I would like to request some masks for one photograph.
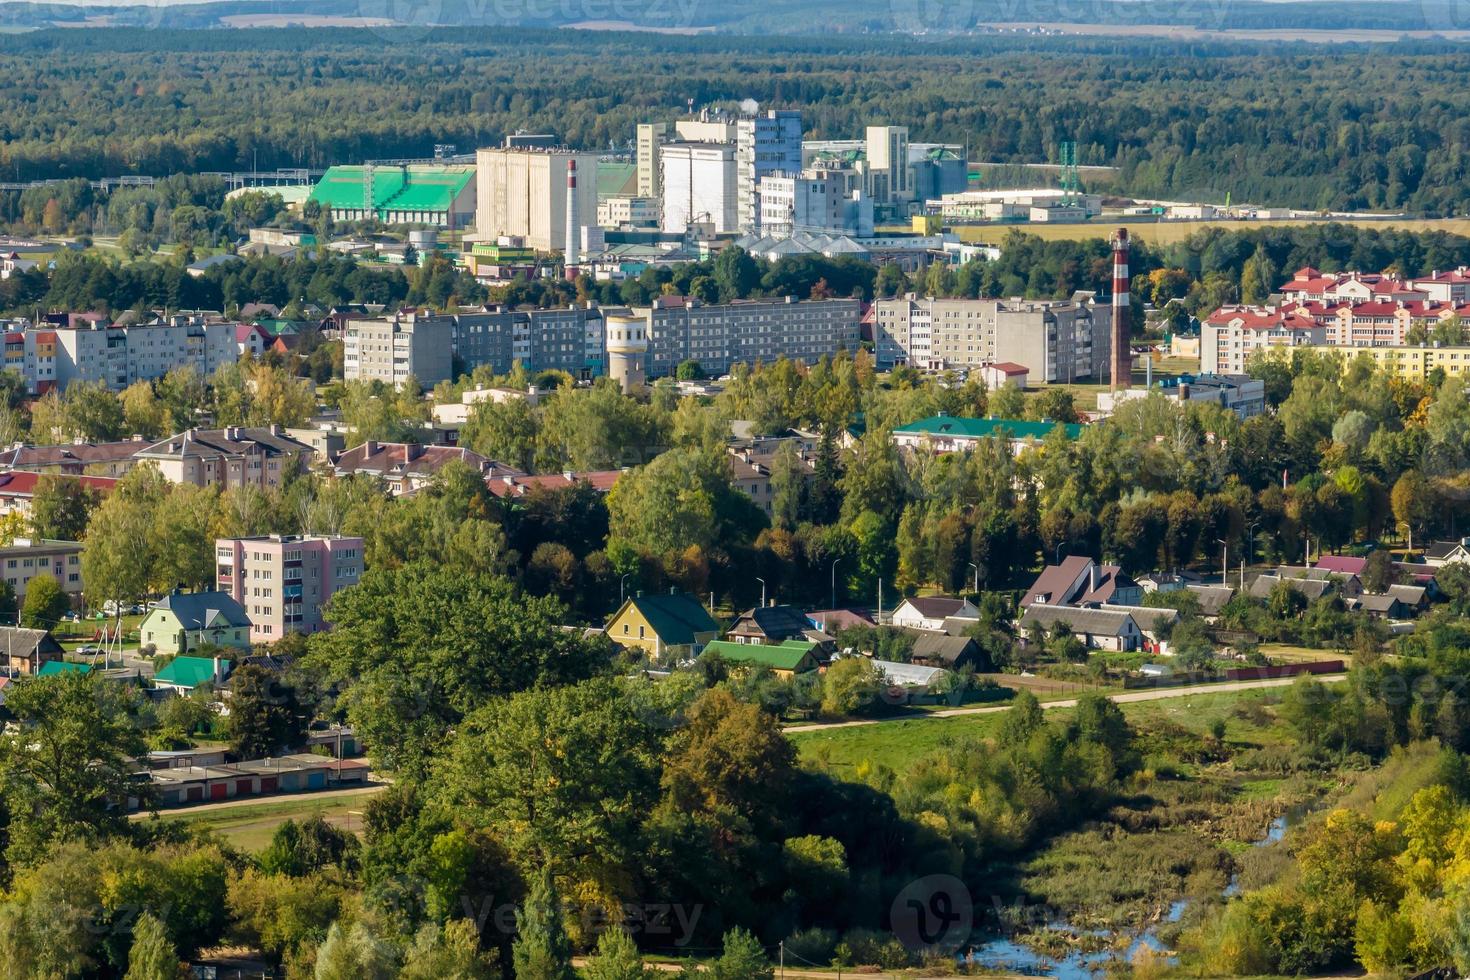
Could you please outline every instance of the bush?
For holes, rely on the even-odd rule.
[[[837,944],[838,936],[834,930],[816,927],[797,931],[785,940],[786,951],[800,961],[819,966],[826,966],[832,962]]]
[[[885,969],[901,969],[909,966],[911,961],[908,951],[899,940],[889,934],[863,929],[853,929],[846,933],[842,941],[835,949],[834,961],[853,966],[875,965]]]

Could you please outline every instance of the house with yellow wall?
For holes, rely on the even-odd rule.
[[[720,627],[695,597],[689,594],[673,593],[658,595],[645,595],[640,593],[625,601],[608,623],[605,632],[615,643],[626,648],[640,650],[658,663],[669,663],[697,656],[705,645],[719,637]]]
[[[705,645],[703,656],[716,656],[732,667],[767,667],[779,678],[790,679],[796,675],[818,670],[819,664],[816,657],[817,644],[811,641],[789,639],[777,644],[761,644],[726,641],[716,641]]]

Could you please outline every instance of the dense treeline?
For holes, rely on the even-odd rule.
[[[1247,200],[1311,208],[1399,208],[1428,213],[1464,213],[1470,205],[1462,188],[1470,126],[1463,95],[1470,57],[1457,48],[1424,45],[1372,51],[1273,49],[1223,43],[1177,48],[1151,42],[970,38],[931,43],[898,37],[745,40],[733,59],[726,39],[664,37],[652,51],[646,37],[464,30],[406,46],[369,32],[323,31],[287,36],[265,32],[109,32],[105,49],[76,31],[0,39],[0,99],[26,109],[0,120],[0,172],[25,178],[141,172],[159,174],[245,168],[257,157],[265,168],[429,155],[434,144],[491,145],[516,128],[557,132],[575,146],[627,148],[637,122],[672,117],[692,98],[699,104],[744,99],[802,108],[813,137],[851,137],[878,120],[908,124],[914,139],[965,143],[977,160],[1038,162],[1054,158],[1058,142],[1075,140],[1083,163],[1118,166],[1117,187],[1137,195]]]

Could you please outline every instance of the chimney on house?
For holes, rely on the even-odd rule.
[[[1089,560],[1089,594],[1096,592],[1099,586],[1099,565],[1094,561]]]

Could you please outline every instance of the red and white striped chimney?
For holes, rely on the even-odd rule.
[[[573,280],[577,277],[579,228],[577,222],[578,211],[577,206],[577,179],[575,158],[568,159],[567,176],[566,209],[566,233],[564,254],[565,276],[568,281]]]
[[[1112,239],[1113,270],[1112,275],[1112,332],[1110,386],[1113,393],[1131,386],[1132,358],[1129,340],[1129,292],[1130,284],[1129,261],[1129,241],[1127,228],[1119,228]]]

